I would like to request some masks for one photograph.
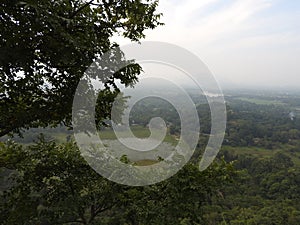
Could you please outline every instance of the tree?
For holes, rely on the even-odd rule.
[[[12,143],[0,145],[0,161],[1,169],[15,171],[8,179],[12,183],[1,195],[1,213],[0,220],[6,224],[93,224],[95,221],[104,220],[109,217],[106,213],[117,205],[121,203],[122,195],[128,187],[111,182],[105,179],[95,172],[85,161],[80,155],[80,152],[74,143],[69,143],[62,145],[58,145],[53,142],[45,142],[42,138],[36,145],[32,145],[26,148]]]
[[[0,189],[0,220],[5,224],[86,224],[179,224],[183,221],[190,221],[192,225],[203,220],[203,206],[210,201],[211,197],[218,194],[230,181],[235,172],[232,165],[224,162],[213,163],[206,171],[199,172],[197,164],[189,163],[177,174],[169,179],[155,185],[140,187],[130,187],[112,182],[102,177],[93,170],[80,155],[80,151],[74,143],[57,144],[53,142],[46,142],[42,137],[39,142],[34,145],[26,146],[18,145],[14,143],[0,144],[0,170],[13,171],[9,177],[6,172],[7,187]],[[123,160],[128,161],[124,155]]]
[[[13,132],[19,132],[23,128],[63,124],[70,125],[73,96],[79,81],[84,72],[93,61],[104,53],[119,46],[110,40],[112,36],[118,34],[133,41],[137,41],[144,37],[144,29],[153,29],[161,24],[158,20],[162,14],[156,13],[158,0],[67,0],[5,0],[0,2],[0,28],[1,32],[0,53],[0,136]],[[142,69],[139,65],[134,63],[122,69],[106,80],[106,90],[117,96],[118,88],[115,84],[117,80],[126,85],[130,85],[137,81],[137,76]],[[122,54],[116,54],[111,60],[124,60]],[[111,95],[107,98],[103,95],[104,101],[111,101]]]

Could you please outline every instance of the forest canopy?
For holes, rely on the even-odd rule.
[[[26,128],[61,124],[70,125],[70,116],[73,97],[78,83],[84,72],[91,63],[104,53],[118,46],[118,43],[112,42],[111,38],[115,35],[120,35],[133,41],[139,41],[144,35],[145,29],[153,29],[161,24],[159,20],[161,14],[156,12],[158,1],[154,0],[141,1],[137,0],[94,0],[90,1],[82,0],[6,0],[0,2],[0,28],[1,32],[0,49],[0,136],[13,132],[19,132],[21,128]],[[139,65],[134,63],[117,72],[106,81],[106,91],[102,98],[106,101],[112,101],[111,97],[118,92],[118,88],[115,84],[116,79],[127,86],[137,81],[137,76],[142,71]],[[110,60],[124,60],[121,53]]]

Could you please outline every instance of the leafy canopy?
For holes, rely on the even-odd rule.
[[[172,224],[209,224],[203,221],[203,208],[217,193],[230,183],[235,174],[232,164],[221,160],[212,164],[208,169],[200,173],[197,164],[189,163],[174,176],[162,182],[151,186],[133,187],[117,184],[102,177],[93,170],[82,157],[77,146],[73,143],[58,144],[52,141],[47,143],[42,136],[35,145],[23,146],[12,142],[0,143],[0,180],[5,186],[0,187],[0,221],[7,225],[22,224],[112,224],[155,224],[159,225]],[[190,221],[192,223],[180,223],[184,220]],[[125,161],[127,157],[122,157]]]
[[[63,124],[70,125],[70,116],[73,97],[78,83],[84,72],[92,62],[104,53],[119,45],[111,41],[111,37],[118,34],[133,41],[137,41],[144,37],[144,29],[152,29],[161,24],[158,20],[161,14],[156,13],[157,0],[93,0],[89,1],[83,0],[3,0],[0,4],[0,28],[1,32],[0,51],[0,136],[13,132],[18,132],[23,128]],[[108,102],[112,100],[111,95],[116,95],[119,91],[114,81],[118,80],[125,85],[129,85],[137,81],[137,76],[141,70],[140,66],[134,63],[117,72],[106,81],[106,93],[110,91],[109,95],[102,95],[102,102]],[[110,60],[124,60],[122,54],[117,55]],[[101,112],[109,110],[105,107]]]

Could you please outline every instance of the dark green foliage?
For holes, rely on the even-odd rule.
[[[73,98],[77,85],[84,72],[92,62],[104,53],[116,47],[117,43],[111,42],[111,37],[118,33],[134,41],[144,37],[144,29],[153,29],[160,24],[158,20],[161,15],[156,13],[157,1],[146,1],[126,0],[118,1],[110,0],[106,1],[98,0],[94,1],[80,0],[26,0],[22,1],[16,0],[3,0],[0,4],[0,30],[1,34],[0,49],[0,137],[13,131],[18,132],[22,128],[55,125],[62,123],[70,125],[70,116]],[[141,70],[140,66],[132,62],[132,64],[122,69],[105,80],[107,91],[114,93],[117,89],[115,83],[116,79],[127,86],[137,81],[137,76]],[[121,53],[111,57],[109,63],[125,60]],[[97,74],[97,79],[104,79],[101,75]],[[104,96],[107,101],[112,99]],[[106,118],[106,112],[101,119]],[[110,109],[104,108],[100,112]],[[101,68],[103,73],[108,72]]]
[[[282,224],[296,225],[299,223],[300,207],[300,168],[292,163],[291,159],[283,153],[279,153],[270,158],[261,159],[251,156],[226,156],[230,158],[236,158],[235,167],[239,168],[237,175],[234,179],[234,183],[228,185],[224,192],[224,199],[213,199],[213,207],[207,206],[205,216],[208,220],[207,224],[233,224],[246,225],[251,224],[284,225]]]
[[[218,193],[230,181],[234,172],[231,164],[227,164],[223,161],[216,163],[204,172],[199,172],[197,165],[191,164],[186,165],[178,174],[171,178],[155,185],[143,187],[130,187],[116,184],[103,178],[94,171],[89,166],[81,156],[79,151],[73,143],[58,145],[53,142],[45,142],[42,138],[37,144],[26,147],[12,143],[1,144],[0,167],[3,175],[8,176],[4,171],[14,171],[9,180],[12,184],[2,189],[1,196],[1,204],[0,221],[4,224],[121,224],[181,224],[185,221],[189,221],[193,224],[203,222],[203,206],[211,201],[212,197]],[[121,159],[126,161],[126,155]]]
[[[173,177],[165,181],[155,185],[144,187],[127,187],[113,183],[103,178],[93,171],[80,156],[78,149],[72,142],[63,145],[42,141],[35,145],[26,147],[14,144],[2,145],[0,161],[2,169],[2,191],[1,220],[5,224],[68,224],[123,224],[203,224],[216,225],[237,224],[241,225],[256,224],[279,225],[283,224],[298,225],[300,217],[300,191],[299,144],[297,140],[298,122],[281,117],[284,113],[284,109],[279,106],[257,106],[251,103],[244,104],[238,104],[227,109],[232,113],[229,119],[231,132],[239,130],[244,135],[250,129],[249,134],[260,135],[259,129],[270,127],[270,136],[261,139],[270,142],[272,147],[281,147],[275,150],[259,148],[257,157],[242,150],[235,152],[228,150],[220,152],[219,161],[203,172],[199,172],[196,165],[192,163],[188,164]],[[150,111],[150,103],[139,103],[144,106],[144,111],[136,107],[132,113],[143,112],[136,122],[141,124],[151,118],[151,113],[160,112],[156,115],[161,116],[168,121],[172,121],[169,125],[177,125],[176,114],[170,110],[160,100],[156,111]],[[200,137],[200,143],[191,162],[197,163],[208,136],[204,133]],[[275,133],[274,128],[280,133],[290,130],[288,144],[283,140],[279,139],[274,142],[270,139]],[[245,138],[237,133],[236,143],[227,143],[227,145],[248,145]],[[209,118],[205,105],[199,105],[198,110],[204,118]],[[124,155],[121,159],[124,163],[133,163]],[[234,170],[231,165],[221,160],[222,156],[228,162],[234,161]],[[252,121],[254,126],[251,130],[247,123]],[[265,118],[266,122],[258,128],[263,121],[258,118]],[[259,151],[263,151],[269,153],[265,156]],[[71,220],[81,221],[79,223],[72,223]],[[275,121],[281,111],[280,119]]]
[[[277,148],[282,144],[292,143],[291,142],[300,138],[300,120],[296,118],[292,120],[288,114],[296,108],[292,104],[280,105],[272,104],[268,105],[251,103],[246,101],[239,100],[233,97],[227,97],[228,102],[227,113],[228,120],[224,144],[232,146],[257,146],[272,149]],[[294,98],[300,101],[298,96]],[[284,101],[288,102],[284,97]]]
[[[292,121],[289,116],[289,112],[294,109],[292,105],[260,105],[236,99],[232,97],[227,97],[228,101],[227,110],[227,124],[224,142],[223,145],[234,146],[255,146],[270,149],[278,148],[283,144],[297,145],[297,141],[300,137],[300,120],[295,117]],[[168,125],[170,134],[179,136],[181,131],[181,123],[177,111],[169,104],[157,98],[147,98],[137,104],[131,111],[131,124],[136,124],[146,126],[149,122],[151,118],[158,116],[162,117]],[[210,121],[210,111],[209,106],[203,97],[204,96],[195,96],[191,94],[192,99],[197,107],[199,118],[202,138],[209,136],[211,126]],[[177,100],[179,102],[183,100],[179,96]],[[204,139],[200,144],[204,145],[205,141]],[[295,153],[298,148],[294,148]]]
[[[123,187],[104,179],[91,169],[81,157],[78,149],[71,143],[63,145],[57,145],[53,142],[47,143],[42,140],[37,144],[26,148],[18,146],[12,143],[6,146],[1,145],[1,170],[11,169],[17,172],[13,178],[13,186],[2,193],[1,216],[1,220],[7,224],[37,224],[41,223],[50,224],[58,224],[77,221],[82,224],[92,224],[96,217],[103,212],[109,210],[120,201],[119,196]]]

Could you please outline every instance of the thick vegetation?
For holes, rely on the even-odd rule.
[[[199,156],[208,137],[205,133],[201,135],[198,148],[190,163],[173,177],[161,183],[145,187],[129,187],[113,183],[103,178],[92,170],[81,157],[80,153],[70,137],[70,133],[66,133],[68,142],[60,145],[53,141],[46,141],[42,138],[35,144],[20,145],[8,142],[2,144],[0,159],[2,180],[1,195],[1,221],[5,224],[209,224],[213,225],[218,224],[250,225],[259,224],[286,224],[297,225],[300,219],[300,157],[299,142],[294,133],[299,131],[297,118],[290,119],[289,112],[295,106],[289,105],[282,107],[278,105],[260,105],[230,98],[228,102],[229,124],[230,133],[235,132],[240,137],[235,139],[227,133],[225,143],[216,162],[204,172],[199,172],[197,166]],[[142,136],[148,134],[147,129],[141,127],[147,125],[147,120],[154,116],[161,116],[166,120],[169,127],[169,137],[180,135],[180,129],[175,128],[179,118],[176,111],[158,99],[147,99],[150,101],[140,102],[132,111],[133,126]],[[209,115],[207,106],[199,104],[198,111],[204,123]],[[258,136],[259,127],[270,129],[270,136]],[[272,137],[278,133],[285,133],[290,130],[296,132],[287,132],[288,140]],[[243,131],[251,134],[250,142],[245,142]],[[253,124],[255,128],[248,132],[248,126],[241,126],[249,122]],[[121,157],[122,162],[129,163],[127,157]],[[202,129],[209,129],[209,123],[203,125]],[[104,134],[111,139],[110,133],[106,130]],[[260,144],[264,142],[271,144],[270,147]],[[261,137],[260,142],[253,141]],[[59,132],[63,133],[64,129],[60,128]],[[154,111],[152,105],[156,106]]]
[[[22,0],[1,0],[0,6],[0,128],[0,224],[7,225],[101,224],[148,225],[188,225],[195,224],[216,225],[253,225],[257,224],[270,225],[298,225],[300,220],[300,122],[299,118],[300,98],[296,96],[267,96],[231,95],[227,97],[227,106],[228,123],[223,148],[218,158],[207,170],[199,172],[198,167],[199,157],[209,137],[210,129],[210,113],[204,97],[190,93],[195,102],[201,122],[201,133],[196,152],[189,163],[174,176],[158,184],[142,187],[130,187],[111,182],[97,174],[82,158],[70,131],[65,131],[71,124],[71,110],[74,93],[79,81],[90,64],[109,50],[115,50],[118,44],[111,41],[112,36],[118,34],[133,41],[137,41],[144,37],[144,29],[153,29],[159,25],[160,14],[156,12],[157,0]],[[172,142],[180,136],[180,121],[177,111],[168,103],[155,99],[137,103],[130,116],[130,124],[140,130],[139,135],[149,134],[147,126],[151,118],[159,116],[164,118],[168,127],[167,141]],[[105,82],[105,88],[100,93],[96,110],[96,121],[100,128],[103,121],[109,120],[112,103],[119,92],[117,84],[131,85],[135,83],[142,68],[132,61],[131,65],[104,79],[103,76],[95,77]],[[7,134],[22,132],[26,128],[30,129],[21,140],[22,145],[8,139]],[[153,159],[131,163],[125,154],[119,159],[124,163],[130,163],[134,166],[144,163],[156,163]],[[110,58],[110,63],[125,60],[121,51]],[[35,137],[41,132],[47,132],[51,139],[45,140],[44,136]],[[55,130],[60,134],[51,133],[51,126],[63,125]],[[104,134],[112,137],[110,132]]]
[[[160,14],[156,12],[157,1],[124,0],[120,1],[110,0],[23,0],[1,0],[0,5],[0,86],[0,136],[13,132],[18,132],[22,128],[26,128],[61,124],[72,125],[70,121],[73,97],[79,81],[92,62],[100,57],[107,51],[115,49],[119,44],[111,41],[112,36],[119,34],[133,41],[143,38],[145,29],[153,29],[160,24],[159,20]],[[98,101],[104,103],[98,118],[99,122],[106,117],[109,106],[118,92],[116,81],[128,85],[135,83],[141,70],[141,66],[133,63],[114,74],[102,68],[103,73],[98,73],[94,76],[107,85]],[[125,60],[121,52],[117,52],[109,58],[111,64]],[[105,80],[103,74],[108,74]]]
[[[191,163],[187,165],[175,176],[161,183],[155,185],[142,187],[130,187],[117,184],[103,178],[92,169],[80,155],[79,149],[72,143],[58,145],[53,142],[45,142],[42,138],[37,144],[26,147],[11,143],[1,145],[1,153],[0,158],[2,179],[1,183],[6,185],[2,187],[1,198],[1,207],[0,218],[3,224],[124,224],[201,224],[205,223],[203,207],[211,202],[213,197],[219,193],[231,179],[234,174],[232,165],[221,160],[204,172],[200,173],[197,166]]]

